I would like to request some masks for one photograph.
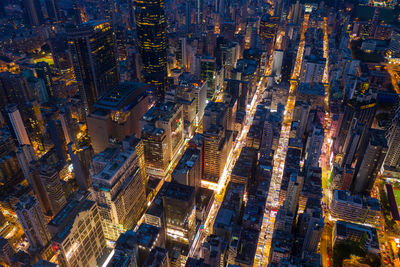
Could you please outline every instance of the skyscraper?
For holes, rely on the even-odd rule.
[[[323,75],[325,70],[326,60],[322,58],[317,57],[313,55],[309,55],[311,56],[305,56],[303,61],[302,64],[300,75],[300,80],[301,82],[312,83],[317,83],[322,82]]]
[[[65,266],[69,267],[76,266],[97,266],[97,260],[102,256],[106,245],[99,212],[96,202],[89,200],[87,195],[83,195],[78,193],[48,224],[49,231],[52,236],[52,242],[53,248],[57,255],[57,259],[61,266]]]
[[[166,190],[163,196],[163,204],[166,226],[167,238],[169,238],[180,243],[191,245],[195,235],[195,227],[196,223],[195,214],[196,210],[195,197],[195,188],[190,186],[180,184],[173,182],[166,185]]]
[[[303,177],[299,176],[298,177],[296,172],[293,172],[291,176],[289,181],[287,193],[286,198],[284,204],[284,208],[289,211],[293,216],[296,213],[298,205],[300,194],[301,191],[303,186],[303,181],[304,181]]]
[[[32,173],[33,171],[32,184],[33,190],[41,205],[43,212],[54,215],[66,204],[66,200],[65,196],[59,176],[58,172],[54,167],[47,165],[41,165],[41,163],[37,162],[37,165],[33,166]]]
[[[181,105],[169,101],[162,104],[158,104],[146,112],[141,121],[142,125],[142,136],[144,147],[144,151],[147,174],[164,178],[167,173],[169,164],[177,159],[184,140],[183,117],[183,110]]]
[[[1,260],[10,265],[12,264],[11,259],[15,252],[10,243],[9,240],[6,239],[2,237],[0,237],[0,260]]]
[[[163,99],[165,94],[167,78],[167,48],[166,27],[166,23],[164,9],[164,0],[156,0],[152,1],[144,0],[135,0],[136,9],[135,12],[136,18],[137,32],[139,48],[142,59],[143,67],[144,82],[153,84],[157,86],[157,96],[161,99]]]
[[[35,70],[38,78],[40,78],[44,81],[49,98],[50,97],[54,97],[55,95],[53,85],[52,76],[49,64],[45,62],[37,62],[39,63],[35,64]]]
[[[317,123],[314,127],[312,134],[307,141],[306,152],[307,167],[309,166],[318,167],[319,165],[319,160],[324,139],[324,130],[322,125]]]
[[[19,144],[22,145],[29,145],[31,144],[26,130],[20,113],[18,109],[17,105],[10,105],[8,106],[7,107],[7,111],[12,128],[17,139]]]
[[[384,134],[384,130],[370,129],[371,133],[368,145],[364,152],[365,153],[360,153],[355,170],[355,173],[353,191],[355,193],[363,193],[370,192],[377,176],[379,170],[386,155],[387,149],[387,141]]]
[[[80,93],[83,102],[84,108],[87,114],[92,111],[93,105],[102,94],[119,83],[119,77],[116,50],[115,37],[110,22],[106,21],[90,21],[79,25],[77,28],[68,28],[69,42],[69,46],[71,51],[74,70]]]
[[[72,141],[67,146],[69,155],[74,168],[75,178],[79,188],[79,190],[86,191],[89,187],[91,183],[89,176],[89,168],[91,159],[93,155],[93,149],[89,146],[79,147],[74,150]]]
[[[207,97],[208,99],[212,99],[214,95],[215,91],[215,84],[216,64],[216,58],[211,56],[203,56],[199,59],[200,61],[199,67],[200,65],[199,73],[200,71],[199,76],[201,79],[206,81],[207,89]]]
[[[126,137],[135,133],[137,137],[141,138],[140,118],[146,113],[153,103],[153,98],[148,91],[153,90],[153,86],[145,83],[128,82],[124,82],[112,88],[97,101],[94,106],[96,109],[87,116],[87,121],[88,131],[94,151],[98,153],[107,148],[110,140],[121,141]]]
[[[224,167],[231,147],[232,139],[232,131],[225,131],[220,127],[213,125],[204,135],[204,168],[203,181],[206,181],[218,184],[218,182],[223,172]]]
[[[60,19],[60,12],[58,2],[58,0],[45,0],[45,6],[47,13],[48,19],[53,22],[58,22]]]
[[[394,172],[399,173],[400,171],[400,145],[399,147],[400,141],[400,122],[396,120],[393,124],[389,132],[388,139],[388,149],[384,162],[384,168],[385,172],[389,171],[390,172]]]
[[[271,17],[270,15],[266,14],[261,18],[260,22],[260,26],[259,30],[260,32],[260,36],[262,40],[266,40],[273,43],[275,40],[276,35],[278,31],[279,25],[279,17]]]
[[[200,188],[201,178],[201,167],[200,150],[193,148],[187,148],[185,152],[172,173],[171,176],[174,181],[178,183],[191,186],[196,188]]]
[[[0,107],[3,108],[8,104],[18,104],[18,107],[22,107],[26,104],[24,103],[36,97],[31,89],[27,80],[22,74],[15,74],[8,72],[0,72]]]
[[[42,12],[41,5],[39,0],[23,0],[22,3],[23,10],[24,12],[25,22],[31,26],[31,27],[35,27],[41,25],[44,21],[43,13]]]
[[[116,241],[119,235],[126,229],[132,228],[136,224],[140,217],[145,206],[146,200],[145,183],[139,165],[139,157],[144,155],[138,155],[137,148],[141,146],[141,140],[133,137],[130,141],[124,139],[122,151],[117,147],[111,147],[98,154],[93,158],[91,166],[92,193],[94,200],[98,203],[106,239]]]
[[[5,17],[6,13],[5,11],[6,1],[4,0],[0,0],[0,18],[1,18]]]
[[[47,223],[38,201],[34,196],[25,196],[15,205],[15,211],[30,245],[30,248],[35,249],[43,247],[47,245],[50,240],[50,234],[47,228]]]
[[[316,252],[318,247],[324,226],[324,219],[322,216],[322,211],[319,209],[307,208],[302,218],[302,224],[305,224],[306,226],[305,238],[303,244],[303,251]]]

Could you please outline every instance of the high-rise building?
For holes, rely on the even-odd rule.
[[[46,124],[47,131],[54,146],[55,151],[59,160],[59,161],[63,162],[65,161],[67,157],[67,153],[66,146],[67,145],[63,129],[62,124],[57,118],[53,112],[49,112],[46,114],[46,118],[47,126]]]
[[[169,261],[168,252],[165,248],[155,247],[150,251],[150,253],[143,265],[143,267],[169,267],[170,265]]]
[[[61,210],[66,203],[66,199],[57,169],[52,166],[47,165],[43,165],[39,162],[36,162],[36,165],[33,165],[31,169],[32,175],[32,185],[35,195],[39,201],[41,205],[42,209],[46,214],[50,214],[54,215]]]
[[[91,142],[95,153],[99,153],[108,147],[111,143],[120,142],[127,136],[134,134],[140,138],[141,136],[141,128],[140,121],[143,115],[146,113],[153,103],[149,90],[152,90],[153,86],[148,84],[135,82],[125,82],[117,85],[101,96],[94,105],[94,111],[90,113],[87,117],[88,132],[91,139]]]
[[[224,102],[220,102],[210,101],[207,105],[204,111],[203,124],[203,132],[207,132],[210,128],[216,125],[216,126],[221,127],[224,129],[228,129],[228,110],[227,106]]]
[[[166,27],[166,23],[164,7],[164,0],[149,1],[143,0],[135,0],[136,7],[135,12],[139,49],[142,59],[144,79],[146,83],[150,83],[157,86],[157,95],[160,99],[164,99],[167,82],[167,48]]]
[[[145,160],[146,168],[146,172],[152,175],[164,177],[170,161],[170,156],[167,149],[168,145],[168,140],[166,132],[164,129],[155,127],[154,125],[146,125],[142,131],[142,135],[144,148]]]
[[[389,50],[391,54],[391,57],[396,58],[398,58],[400,55],[400,30],[396,29],[394,30],[393,30],[389,46]]]
[[[73,165],[75,175],[75,179],[78,185],[79,190],[84,191],[88,190],[91,183],[89,175],[90,162],[94,153],[92,148],[90,146],[78,147],[75,149],[72,147],[73,143],[71,142],[67,145],[68,151],[71,161]]]
[[[77,193],[71,201],[49,222],[48,227],[52,237],[52,245],[57,257],[58,261],[61,266],[71,267],[78,266],[97,266],[97,261],[104,255],[104,251],[106,244],[99,212],[96,202],[89,200],[86,195]]]
[[[47,227],[47,222],[44,215],[42,211],[39,203],[34,196],[25,196],[15,205],[15,211],[22,227],[27,238],[31,249],[37,249],[45,247],[49,242],[51,238],[50,234]]]
[[[219,184],[218,182],[223,172],[224,168],[229,152],[231,148],[233,135],[231,131],[225,131],[220,127],[214,125],[208,130],[204,134],[204,158],[203,181]]]
[[[333,245],[349,240],[359,243],[360,246],[367,251],[371,252],[375,254],[379,252],[379,244],[377,231],[375,228],[367,226],[360,224],[356,224],[338,220],[335,224],[333,232]]]
[[[371,225],[379,223],[380,207],[379,200],[368,196],[364,197],[357,195],[351,195],[349,191],[338,190],[334,190],[332,196],[330,207],[331,216],[336,219],[339,219],[356,223],[365,223]]]
[[[48,92],[47,92],[44,80],[35,77],[33,71],[29,70],[24,70],[20,73],[26,78],[27,82],[33,93],[36,99],[41,103],[46,103],[49,101]]]
[[[400,146],[397,144],[400,144],[400,121],[396,120],[393,124],[389,132],[388,139],[388,150],[384,161],[384,165],[383,167],[385,172],[397,173],[400,173]]]
[[[302,216],[302,221],[306,226],[305,238],[303,244],[303,251],[316,252],[318,247],[324,226],[324,219],[322,216],[322,210],[318,209],[307,208]]]
[[[17,155],[18,161],[25,179],[26,179],[28,183],[32,185],[32,174],[30,171],[30,162],[36,160],[36,157],[33,149],[31,145],[24,145],[19,147],[16,153]]]
[[[165,247],[165,233],[164,229],[159,227],[144,223],[142,223],[134,234],[134,239],[139,248],[138,251],[138,266],[142,266],[142,265],[150,253],[152,248],[157,247]],[[125,234],[125,237],[129,237],[127,236],[132,233],[128,230]],[[119,238],[117,242],[118,243],[123,238]]]
[[[92,111],[94,103],[107,91],[119,83],[119,77],[116,51],[115,36],[110,22],[104,21],[90,21],[79,25],[77,28],[68,28],[69,47],[71,52],[74,70],[79,90],[85,110],[87,114]]]
[[[23,2],[22,0],[22,5],[24,13],[25,21],[30,27],[34,27],[39,26],[44,22],[44,19],[41,4],[39,0],[24,0]]]
[[[279,25],[280,20],[279,17],[271,17],[270,15],[266,14],[261,18],[260,22],[260,26],[259,30],[261,39],[265,40],[271,43],[274,43],[276,35],[278,31]]]
[[[164,178],[167,173],[169,164],[177,159],[184,140],[183,113],[182,106],[172,102],[166,102],[164,103],[159,103],[151,108],[141,119],[142,126],[142,139],[143,139],[146,170],[148,174]]]
[[[54,23],[58,22],[61,20],[59,4],[58,5],[58,0],[45,0],[45,6],[47,13],[47,19]]]
[[[349,166],[351,166],[354,160],[354,157],[359,146],[360,140],[362,135],[363,135],[364,130],[364,126],[361,122],[360,124],[356,119],[354,119],[352,124],[354,125],[348,134],[346,138],[345,142],[343,146],[343,154],[342,167]]]
[[[291,15],[290,22],[295,24],[299,24],[301,20],[303,11],[303,5],[301,5],[299,0],[297,0],[296,3],[291,5]]]
[[[102,220],[104,232],[106,239],[116,241],[119,235],[126,229],[131,229],[137,222],[140,218],[146,203],[145,180],[140,169],[139,162],[139,157],[144,155],[138,154],[137,150],[140,150],[141,140],[137,138],[132,138],[130,142],[122,145],[122,147],[110,147],[93,157],[91,167],[91,178],[92,184],[91,189],[93,198],[98,204]]]
[[[300,82],[311,83],[318,83],[322,82],[324,72],[326,63],[326,59],[316,57],[312,55],[308,56],[305,56],[302,65],[300,73]]]
[[[284,55],[284,51],[282,50],[274,50],[273,58],[272,71],[272,76],[273,74],[275,78],[280,78],[281,74],[282,67]]]
[[[214,96],[215,90],[215,85],[216,65],[216,58],[211,56],[201,56],[199,60],[199,76],[202,80],[206,81],[207,89],[207,98],[211,100]]]
[[[201,159],[200,157],[201,153],[199,149],[193,148],[187,148],[185,152],[175,168],[171,175],[173,181],[182,184],[190,186],[197,188],[200,188],[201,184]]]
[[[355,170],[355,176],[353,182],[353,193],[367,193],[371,190],[380,169],[383,161],[386,155],[387,149],[387,141],[383,130],[371,129],[370,137],[369,142],[364,152],[360,154],[358,158],[357,163]]]
[[[129,230],[121,234],[115,244],[115,252],[108,265],[108,267],[115,266],[139,266],[138,251],[138,245],[136,241],[136,234],[131,230]]]
[[[312,166],[313,167],[318,167],[319,165],[319,160],[321,153],[322,146],[324,141],[324,130],[322,125],[320,124],[316,124],[313,130],[312,135],[308,138],[306,148],[306,159],[307,165],[306,167]]]
[[[167,238],[189,246],[190,247],[195,236],[196,220],[195,188],[190,186],[179,184],[171,181],[167,186],[162,198],[166,225],[166,230]]]
[[[53,87],[53,83],[51,71],[49,64],[43,61],[35,64],[35,70],[37,77],[43,80],[45,84],[48,96],[50,97],[54,97],[55,95],[54,89]],[[53,1],[53,0],[49,1],[49,2]]]
[[[0,237],[0,260],[11,266],[12,264],[12,257],[14,256],[15,252],[10,243],[9,240],[6,239],[2,237]]]
[[[30,141],[37,151],[41,151],[41,152],[45,150],[44,146],[45,140],[44,142],[46,132],[44,127],[45,123],[42,114],[40,105],[38,101],[34,99],[30,101],[26,102],[25,106],[21,110],[21,115],[23,119],[26,129],[29,134]]]
[[[26,78],[21,74],[13,74],[9,72],[0,72],[0,107],[3,108],[8,104],[18,104],[18,107],[21,108],[26,104],[24,103],[34,98],[33,90],[31,90]]]
[[[17,105],[8,105],[6,109],[14,134],[20,145],[29,145],[31,144],[25,127],[20,113],[18,109]]]
[[[293,126],[293,123],[297,123],[296,132],[296,138],[298,138],[302,139],[306,129],[309,114],[310,110],[310,103],[306,101],[302,101],[298,100],[295,103],[293,114],[292,124]]]
[[[71,106],[67,103],[60,108],[59,118],[60,116],[60,121],[64,135],[64,138],[67,145],[71,142],[75,144],[77,143],[77,126],[74,122],[72,116],[71,110]]]
[[[191,135],[195,129],[200,123],[203,117],[206,104],[206,97],[207,92],[206,83],[198,78],[194,75],[188,72],[183,72],[178,78],[178,85],[175,91],[175,101],[183,105],[183,111],[185,131],[186,135]]]
[[[290,178],[286,195],[286,198],[284,202],[284,208],[289,211],[292,215],[295,215],[298,207],[300,194],[302,190],[304,180],[303,177],[299,176],[294,171],[290,177]]]
[[[376,94],[365,94],[367,95],[357,96],[356,98],[349,100],[346,104],[344,112],[342,121],[340,125],[340,130],[338,136],[335,141],[334,149],[339,152],[343,152],[345,141],[349,132],[352,128],[354,118],[356,118],[358,122],[364,125],[363,133],[362,136],[366,134],[372,123],[377,109],[376,102]],[[364,139],[364,137],[361,138]]]

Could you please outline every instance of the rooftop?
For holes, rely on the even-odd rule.
[[[300,83],[298,87],[298,91],[300,94],[311,95],[320,96],[324,96],[325,94],[325,88],[323,84],[321,83],[312,83],[314,84],[308,83]]]
[[[68,236],[73,226],[78,214],[84,211],[90,210],[96,203],[88,199],[82,195],[77,195],[76,198],[70,201],[49,223],[49,227],[55,227],[57,231],[56,235],[53,237],[56,241],[61,242]]]
[[[114,184],[117,180],[117,178],[124,174],[118,171],[125,166],[132,163],[135,158],[136,152],[135,146],[131,146],[124,150],[119,147],[109,147],[104,150],[96,155],[92,158],[91,171],[91,178],[94,183],[105,184],[110,186]]]
[[[119,110],[123,109],[126,110],[136,105],[145,96],[152,86],[148,84],[136,82],[124,82],[107,91],[95,104],[94,107],[109,110]]]
[[[165,121],[167,122],[172,118],[179,108],[179,105],[175,103],[170,101],[166,101],[165,103],[159,103],[154,106],[151,108],[143,115],[142,120],[146,121],[147,122],[151,122],[155,123],[157,121]]]
[[[19,202],[15,205],[15,209],[16,211],[20,210],[24,210],[24,209],[28,210],[32,208],[34,205],[38,203],[37,199],[33,196],[32,195],[28,196],[25,196],[21,197]]]
[[[167,188],[163,195],[164,197],[168,197],[168,198],[180,200],[185,201],[189,201],[194,195],[195,188],[190,186],[180,184],[173,182],[172,182],[167,185]]]
[[[167,251],[166,249],[158,247],[154,247],[150,252],[143,265],[145,267],[156,267],[160,266],[166,261],[167,261],[168,256]]]
[[[179,161],[174,170],[172,174],[172,178],[174,175],[174,173],[176,173],[180,172],[185,173],[191,169],[196,161],[198,160],[200,156],[200,152],[198,149],[192,148],[188,147],[190,148],[187,148],[182,157]]]
[[[348,204],[357,205],[361,207],[368,208],[370,209],[379,211],[380,207],[379,200],[375,198],[367,197],[363,197],[359,195],[351,195],[350,191],[338,190],[334,190],[333,195],[333,200],[339,200],[337,201],[347,202]]]
[[[139,228],[136,232],[136,237],[138,244],[143,246],[146,247],[151,248],[155,242],[160,232],[161,232],[161,228],[151,225],[144,223],[142,223]]]

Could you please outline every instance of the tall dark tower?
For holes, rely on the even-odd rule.
[[[6,16],[5,9],[6,4],[6,0],[0,0],[0,18],[2,18]]]
[[[80,93],[86,114],[90,113],[96,100],[104,93],[115,86],[119,83],[119,79],[115,40],[113,31],[111,26],[111,22],[105,21],[91,21],[79,25],[77,28],[68,28],[69,44],[73,60],[74,70]]]
[[[61,18],[60,14],[60,10],[58,2],[58,0],[45,0],[45,6],[47,11],[48,19],[53,22],[59,22]]]
[[[36,0],[23,0],[22,3],[22,7],[24,12],[25,22],[31,27],[35,27],[41,25],[44,21],[43,13],[42,13],[40,1]]]
[[[160,101],[164,99],[167,81],[167,50],[166,27],[164,8],[164,0],[135,0],[136,10],[135,10],[137,30],[139,48],[142,59],[143,67],[143,74],[146,83],[150,83],[157,86],[157,95]]]

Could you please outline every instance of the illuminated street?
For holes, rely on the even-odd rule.
[[[130,266],[219,267],[234,266],[249,267],[304,266],[321,267],[342,266],[351,267],[400,266],[400,3],[393,0],[346,0],[324,1],[300,0],[142,0],[116,1],[0,0],[0,266],[69,267],[83,266],[122,267]]]
[[[278,150],[274,154],[274,161],[273,172],[266,202],[266,207],[258,242],[256,255],[254,261],[254,266],[265,266],[268,264],[268,260],[276,214],[280,204],[279,201],[279,195],[282,177],[285,163],[285,159],[288,145],[289,135],[296,95],[297,80],[299,76],[302,62],[305,41],[304,38],[305,31],[307,30],[308,16],[305,16],[304,21],[302,26],[301,37],[296,57],[296,62],[292,76],[292,79],[289,91],[289,97],[285,109],[284,119],[283,119],[281,132],[279,140]]]

